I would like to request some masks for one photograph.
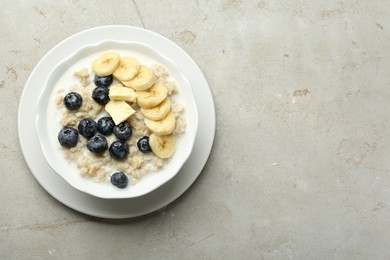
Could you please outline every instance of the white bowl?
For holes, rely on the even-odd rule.
[[[103,41],[92,45],[85,46],[79,49],[71,56],[57,65],[50,73],[37,101],[36,130],[43,153],[47,161],[54,171],[75,188],[81,191],[100,198],[113,199],[124,199],[138,197],[151,192],[171,179],[177,174],[192,152],[198,126],[198,112],[189,81],[173,61],[162,55],[150,47],[140,42]],[[148,173],[142,177],[133,185],[129,185],[124,189],[120,189],[108,182],[98,182],[93,179],[84,177],[79,174],[76,165],[65,159],[63,149],[58,142],[57,135],[61,128],[59,109],[55,106],[56,91],[60,86],[65,88],[78,83],[78,79],[72,76],[74,72],[84,67],[90,68],[93,60],[108,51],[114,51],[122,55],[128,55],[137,58],[142,65],[149,66],[156,63],[164,66],[176,82],[179,90],[175,100],[184,107],[183,115],[186,122],[186,132],[176,138],[176,149],[174,154],[168,162],[158,171]]]

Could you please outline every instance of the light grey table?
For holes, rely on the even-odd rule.
[[[0,99],[0,174],[0,259],[110,259],[115,258],[174,259],[389,259],[390,193],[390,121],[390,2],[377,0],[346,1],[270,1],[243,1],[235,0],[213,1],[16,1],[4,0],[0,11]],[[64,38],[88,28],[108,24],[125,24],[147,28],[168,37],[188,52],[199,65],[207,78],[214,96],[217,113],[217,130],[214,146],[208,162],[195,184],[176,201],[158,212],[133,220],[112,221],[94,218],[73,211],[55,200],[35,181],[22,157],[17,135],[17,115],[20,96],[27,78],[41,57]]]

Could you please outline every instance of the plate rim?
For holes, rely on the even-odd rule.
[[[106,218],[119,219],[137,217],[153,212],[171,203],[183,194],[194,182],[200,174],[206,163],[212,150],[216,131],[216,117],[214,100],[208,83],[204,75],[194,60],[180,47],[175,43],[167,38],[155,32],[138,27],[125,25],[107,25],[90,28],[67,37],[52,48],[40,59],[32,71],[27,80],[23,90],[18,108],[18,133],[19,143],[25,160],[31,172],[40,185],[54,198],[68,207],[85,214],[97,217]],[[37,173],[33,169],[32,163],[28,160],[27,151],[24,149],[26,144],[21,130],[22,120],[22,113],[24,106],[22,101],[26,98],[28,86],[31,84],[39,68],[43,67],[42,63],[47,61],[49,58],[54,59],[53,54],[57,49],[66,47],[66,44],[75,44],[79,41],[85,42],[84,36],[93,32],[104,31],[108,29],[118,31],[124,30],[130,32],[139,33],[149,35],[153,38],[158,38],[163,40],[170,45],[170,47],[181,53],[179,54],[185,57],[198,75],[204,86],[202,95],[206,94],[209,99],[208,109],[212,110],[207,112],[208,118],[207,124],[209,128],[208,137],[208,142],[203,144],[207,150],[202,150],[203,158],[198,163],[196,173],[189,178],[186,184],[180,188],[168,199],[150,208],[135,212],[115,213],[107,212],[105,213],[97,209],[93,212],[77,205],[69,205],[71,198],[65,199],[58,194],[54,194],[53,190],[47,187],[45,182],[41,180]],[[114,199],[108,201],[114,201],[119,204],[124,201],[128,201],[137,200],[138,198],[130,199]],[[155,193],[160,190],[165,186],[177,178],[173,178],[172,180],[150,194]],[[105,199],[96,198],[101,204]],[[200,113],[198,113],[198,122],[200,122]],[[79,195],[70,194],[70,197]],[[102,38],[99,40],[109,39],[111,38]],[[198,106],[199,108],[198,100],[196,100]],[[125,38],[118,37],[122,40]],[[89,198],[83,198],[87,200]],[[86,196],[91,196],[86,194]]]

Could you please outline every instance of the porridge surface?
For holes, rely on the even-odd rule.
[[[81,175],[99,181],[109,181],[110,176],[115,172],[124,172],[129,178],[129,183],[134,184],[143,176],[148,173],[156,171],[168,163],[170,159],[161,159],[152,152],[147,154],[140,152],[137,146],[137,141],[142,137],[151,135],[150,131],[144,122],[144,117],[140,111],[140,107],[135,103],[128,103],[136,112],[126,120],[132,128],[132,136],[126,141],[129,147],[129,153],[125,159],[121,160],[117,160],[111,157],[107,150],[101,155],[97,155],[88,151],[86,145],[88,140],[84,137],[79,135],[79,140],[77,146],[67,149],[60,148],[63,152],[65,157],[70,163],[75,164]],[[96,121],[100,118],[107,115],[103,105],[96,103],[91,96],[95,86],[93,83],[93,72],[86,68],[82,68],[75,72],[73,76],[80,78],[80,83],[69,86],[62,86],[58,89],[55,103],[57,107],[61,112],[61,117],[58,122],[62,127],[71,126],[76,128],[80,120],[84,118],[91,118]],[[186,125],[183,115],[184,108],[182,105],[175,102],[174,97],[179,93],[175,82],[170,79],[168,71],[162,65],[153,65],[151,68],[157,79],[167,90],[168,95],[171,99],[171,110],[175,117],[176,121],[175,128],[172,135],[176,137],[184,133]],[[70,92],[77,92],[82,96],[83,100],[81,108],[77,110],[68,110],[64,107],[63,100],[64,96]],[[106,137],[109,145],[118,139],[112,134]],[[114,79],[113,86],[122,84]]]

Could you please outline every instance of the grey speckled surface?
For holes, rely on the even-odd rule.
[[[0,13],[1,54],[0,59],[0,170],[2,178],[0,185],[0,259],[77,259],[134,258],[155,259],[168,258],[213,259],[389,259],[390,193],[390,139],[389,134],[390,89],[390,2],[377,0],[345,1],[272,0],[252,1],[227,0],[221,1],[111,1],[37,1],[16,1],[4,0]],[[207,77],[214,96],[217,114],[217,131],[213,150],[205,169],[192,187],[174,203],[156,213],[134,220],[114,221],[98,219],[79,214],[56,201],[35,181],[23,159],[16,132],[18,104],[27,78],[41,57],[64,38],[87,28],[109,24],[128,24],[147,28],[172,39],[192,56]]]

